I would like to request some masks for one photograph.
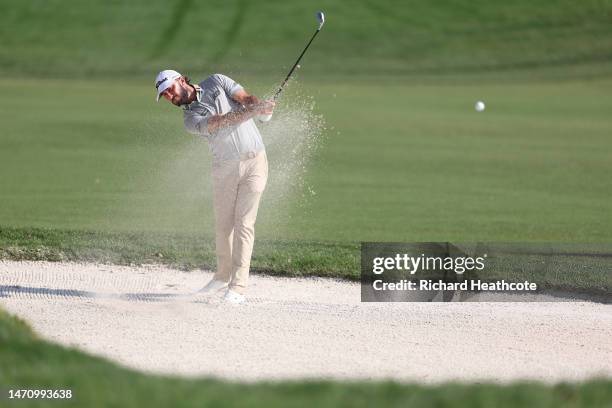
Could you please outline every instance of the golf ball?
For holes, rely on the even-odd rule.
[[[481,112],[485,110],[485,103],[482,101],[477,101],[475,105],[475,109],[477,112]]]

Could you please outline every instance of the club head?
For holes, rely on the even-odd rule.
[[[325,21],[325,17],[323,12],[322,11],[318,11],[316,14],[316,17],[319,24],[318,30],[320,30],[322,27]]]

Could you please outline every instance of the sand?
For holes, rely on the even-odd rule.
[[[219,296],[210,298],[181,296],[203,287],[212,275],[209,271],[181,271],[159,266],[130,267],[92,264],[0,261],[0,306],[26,320],[45,339],[108,358],[122,365],[147,372],[193,376],[209,376],[242,381],[327,378],[334,379],[392,379],[403,382],[435,383],[454,380],[508,382],[518,380],[537,380],[549,383],[565,380],[574,381],[600,376],[612,376],[612,305],[587,302],[421,303],[361,303],[359,285],[351,282],[318,278],[282,278],[252,275],[248,303],[243,305],[226,304]]]

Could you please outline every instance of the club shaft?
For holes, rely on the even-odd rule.
[[[306,46],[291,69],[281,85],[280,85],[273,98],[275,101],[282,91],[284,87],[290,78],[305,53],[319,32],[320,28],[315,31],[315,32]]]

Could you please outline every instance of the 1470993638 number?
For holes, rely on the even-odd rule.
[[[44,389],[8,389],[8,398],[11,399],[72,399],[72,390],[66,389],[68,390],[60,389],[62,390]]]

